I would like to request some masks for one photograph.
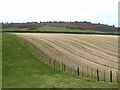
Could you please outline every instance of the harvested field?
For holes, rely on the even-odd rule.
[[[59,62],[63,62],[68,65],[72,67],[73,67],[73,65],[76,70],[78,66],[86,72],[86,67],[88,67],[89,71],[89,73],[91,72],[90,70],[93,70],[93,74],[96,75],[96,69],[100,69],[99,70],[101,74],[100,76],[103,77],[104,75],[104,70],[106,73],[106,79],[108,75],[109,77],[109,71],[112,70],[113,72],[113,79],[116,80],[117,78],[116,71],[118,71],[118,36],[106,35],[89,35],[71,34],[52,34],[34,33],[14,33],[14,34],[30,43],[42,53],[53,59],[57,60]]]

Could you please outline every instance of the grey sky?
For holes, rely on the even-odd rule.
[[[73,21],[87,21],[95,23],[100,23],[98,22],[105,24],[113,25],[117,26],[118,24],[118,1],[120,0],[0,0],[1,4],[0,3],[0,8],[2,13],[0,15],[0,22],[19,22],[36,21]]]

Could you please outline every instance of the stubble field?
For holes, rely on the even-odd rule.
[[[93,75],[96,75],[96,69],[99,69],[100,73],[100,77],[103,78],[104,74],[104,70],[106,73],[106,78],[109,78],[109,71],[112,70],[113,74],[113,78],[116,82],[117,78],[116,72],[118,71],[118,36],[106,35],[89,35],[71,34],[54,34],[30,33],[14,33],[14,34],[30,43],[42,53],[53,59],[57,60],[59,62],[63,62],[69,66],[75,68],[76,70],[78,66],[79,67],[85,72],[86,72],[86,66],[89,70],[89,74],[91,69],[92,71],[93,69]]]

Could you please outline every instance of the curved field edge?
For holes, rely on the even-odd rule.
[[[114,82],[113,83],[100,81],[101,82],[99,82],[94,79],[89,79],[79,76],[70,74],[66,72],[64,72],[52,67],[52,66],[46,64],[40,60],[38,58],[29,48],[25,47],[25,45],[19,40],[15,38],[17,37],[7,34],[3,34],[3,48],[2,46],[3,51],[2,56],[3,54],[3,74],[2,72],[3,78],[3,82],[2,80],[3,86],[1,87],[6,88],[103,88],[117,88],[118,86],[118,84]]]

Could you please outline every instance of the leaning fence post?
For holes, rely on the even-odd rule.
[[[110,71],[110,82],[112,82],[112,71]]]
[[[99,72],[97,68],[97,79],[99,82]]]
[[[79,67],[77,67],[77,73],[79,76]]]

